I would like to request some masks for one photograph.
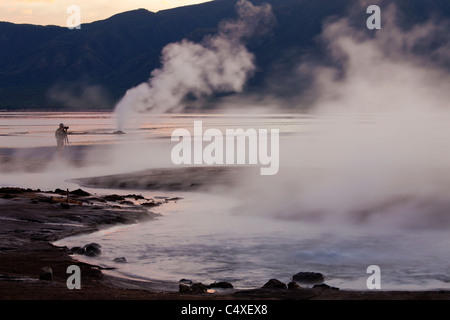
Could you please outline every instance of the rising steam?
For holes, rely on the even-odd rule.
[[[261,181],[260,177],[246,177],[245,190],[247,206],[239,211],[295,220],[315,220],[329,223],[333,226],[356,223],[383,227],[392,226],[447,229],[450,225],[449,202],[447,192],[450,187],[450,130],[448,125],[450,118],[450,73],[442,66],[448,64],[450,53],[448,33],[445,29],[448,23],[430,21],[403,31],[396,23],[395,7],[383,10],[384,28],[371,35],[352,26],[346,17],[325,25],[320,39],[327,50],[329,60],[334,61],[334,67],[317,64],[300,64],[297,70],[299,78],[306,73],[313,79],[311,88],[307,94],[309,99],[314,101],[308,114],[315,122],[299,124],[297,135],[284,138],[280,147],[280,170],[278,175]],[[424,56],[419,48],[432,43]],[[295,100],[299,106],[303,104],[304,95]],[[278,106],[284,105],[283,99],[278,99]],[[277,97],[272,97],[269,103],[273,104]],[[448,41],[434,41],[445,37]]]
[[[295,99],[289,99],[291,109],[310,103],[308,117],[295,128],[295,135],[281,136],[279,173],[271,178],[257,175],[241,176],[240,187],[229,191],[245,203],[240,213],[263,215],[292,220],[318,220],[333,225],[355,223],[382,227],[400,225],[404,227],[443,229],[450,227],[450,203],[447,192],[450,188],[450,75],[448,69],[450,53],[448,22],[430,20],[405,31],[398,26],[394,7],[383,9],[383,28],[371,34],[355,28],[346,17],[324,24],[320,40],[333,64],[311,63],[297,63],[296,78],[285,83],[297,83],[306,73],[312,80],[310,90]],[[153,71],[149,81],[129,90],[116,107],[120,129],[126,116],[132,112],[162,113],[168,111],[182,111],[185,106],[184,99],[189,95],[199,98],[218,92],[241,92],[255,68],[254,56],[243,46],[249,37],[266,32],[275,21],[270,6],[255,6],[244,0],[237,3],[238,19],[220,23],[218,35],[206,37],[201,44],[185,40],[166,46],[162,53],[162,68]],[[138,168],[129,161],[141,161],[139,168],[147,166],[150,159],[161,157],[160,162],[168,161],[169,148],[145,150],[141,145],[121,146],[111,158],[129,170]],[[244,100],[232,99],[234,110],[242,110],[241,105],[272,106],[271,111],[285,111],[286,101],[278,95],[269,93],[254,102],[248,95]]]
[[[217,93],[241,92],[245,84],[255,69],[254,56],[246,48],[244,44],[248,38],[265,33],[274,23],[275,19],[270,5],[256,6],[245,0],[239,0],[236,5],[238,16],[237,20],[219,23],[218,35],[205,37],[201,43],[196,43],[187,40],[167,45],[162,52],[162,67],[153,71],[149,80],[127,91],[125,95],[116,106],[116,112],[118,120],[118,130],[122,129],[127,114],[131,112],[140,112],[163,113],[170,111],[182,111],[185,107],[183,101],[188,95],[198,99]]]

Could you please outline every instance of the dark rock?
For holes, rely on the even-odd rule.
[[[96,197],[92,197],[87,200],[91,201],[95,201],[99,202],[106,203],[106,200],[105,200],[101,198]]]
[[[120,135],[126,134],[122,131],[120,130],[116,131],[114,131],[113,134]]]
[[[126,197],[128,198],[134,198],[136,200],[142,200],[146,198],[141,195],[131,194]]]
[[[193,292],[193,290],[190,286],[183,284],[179,284],[179,292],[182,293],[189,293]]]
[[[229,288],[233,288],[233,285],[231,283],[227,282],[215,282],[209,285],[210,288],[225,288],[223,289]]]
[[[310,284],[319,284],[324,282],[325,281],[324,277],[321,273],[309,272],[300,272],[296,274],[295,274],[292,279],[297,282],[301,283]]]
[[[91,243],[87,244],[83,247],[87,250],[100,250],[101,246],[100,244],[96,243]]]
[[[87,251],[86,250],[85,255],[91,257],[98,256],[98,254],[97,254],[93,251]]]
[[[127,263],[127,261],[125,257],[117,257],[119,258],[115,258],[113,261],[113,262],[120,263]]]
[[[318,284],[313,286],[314,289],[329,290],[339,290],[339,288],[328,286],[330,285],[324,284]]]
[[[182,278],[184,279],[179,280],[180,283],[188,284],[192,284],[193,283],[192,280],[186,279]]]
[[[1,189],[0,187],[0,191],[1,193],[18,194],[26,192],[26,190],[21,188],[15,187],[2,187]]]
[[[134,205],[134,203],[130,201],[126,200],[121,201],[119,203],[123,205]]]
[[[59,188],[58,188],[56,189],[55,189],[54,193],[60,194],[62,195],[66,195],[67,193],[67,191],[65,190],[63,190]]]
[[[207,292],[207,287],[201,283],[196,283],[192,284],[191,288],[194,293],[203,293]]]
[[[289,288],[287,289],[298,289],[302,287],[295,282],[296,281],[291,281],[292,282],[289,282],[287,287]]]
[[[96,243],[91,243],[86,245],[82,248],[85,250],[85,255],[88,256],[97,256],[101,254],[101,245],[100,245]]]
[[[2,198],[5,199],[12,199],[16,197],[8,193],[6,194],[4,194]]]
[[[276,279],[271,279],[261,288],[279,289],[287,289],[286,284]]]
[[[201,283],[195,283],[189,286],[189,285],[182,283],[180,283],[179,286],[179,292],[182,293],[203,293],[207,292],[207,287]],[[192,281],[185,279],[181,279],[180,282],[182,281],[186,283],[188,283]]]
[[[86,252],[84,248],[77,246],[78,247],[73,247],[70,249],[70,253],[73,254],[75,254],[84,255],[85,253]]]
[[[44,267],[40,269],[39,277],[39,281],[40,280],[52,281],[53,279],[53,275],[52,268],[50,267]]]
[[[153,201],[148,202],[140,204],[143,206],[148,206],[150,207],[157,206],[161,205],[161,203]]]
[[[115,194],[111,195],[107,195],[103,197],[104,200],[109,201],[121,201],[125,200],[125,197]]]
[[[71,191],[70,193],[71,195],[84,196],[90,196],[91,194],[79,188],[79,189]]]

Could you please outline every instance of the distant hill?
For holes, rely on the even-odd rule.
[[[235,17],[235,0],[217,0],[212,2],[162,11],[155,13],[142,9],[121,13],[104,20],[83,24],[81,30],[70,30],[64,27],[27,25],[0,22],[0,109],[14,110],[23,109],[35,110],[50,109],[112,109],[115,103],[129,88],[147,80],[151,71],[159,66],[161,50],[167,44],[187,38],[193,41],[200,41],[205,35],[215,33],[220,20]],[[271,3],[278,22],[271,34],[265,38],[248,44],[249,50],[256,55],[258,71],[248,84],[248,91],[256,90],[264,85],[268,74],[274,71],[283,72],[283,68],[290,69],[285,62],[289,56],[309,52],[319,53],[315,39],[321,33],[324,20],[332,16],[343,17],[359,0],[330,1],[326,0],[252,0],[256,5],[265,2]],[[450,18],[450,0],[405,0],[398,2],[405,27],[424,20],[434,14]],[[361,14],[361,19],[353,22],[365,26],[366,16]],[[71,97],[80,97],[68,103],[63,102]]]

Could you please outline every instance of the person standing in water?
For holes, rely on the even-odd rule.
[[[63,149],[66,142],[68,142],[67,139],[67,131],[69,128],[68,126],[64,126],[64,125],[65,124],[61,123],[55,133],[55,137],[57,141],[57,144],[58,152],[61,152]]]

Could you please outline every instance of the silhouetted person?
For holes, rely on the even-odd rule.
[[[67,131],[69,127],[63,125],[65,124],[61,123],[55,133],[55,137],[57,141],[57,147],[59,152],[63,149],[65,144],[67,141]]]

